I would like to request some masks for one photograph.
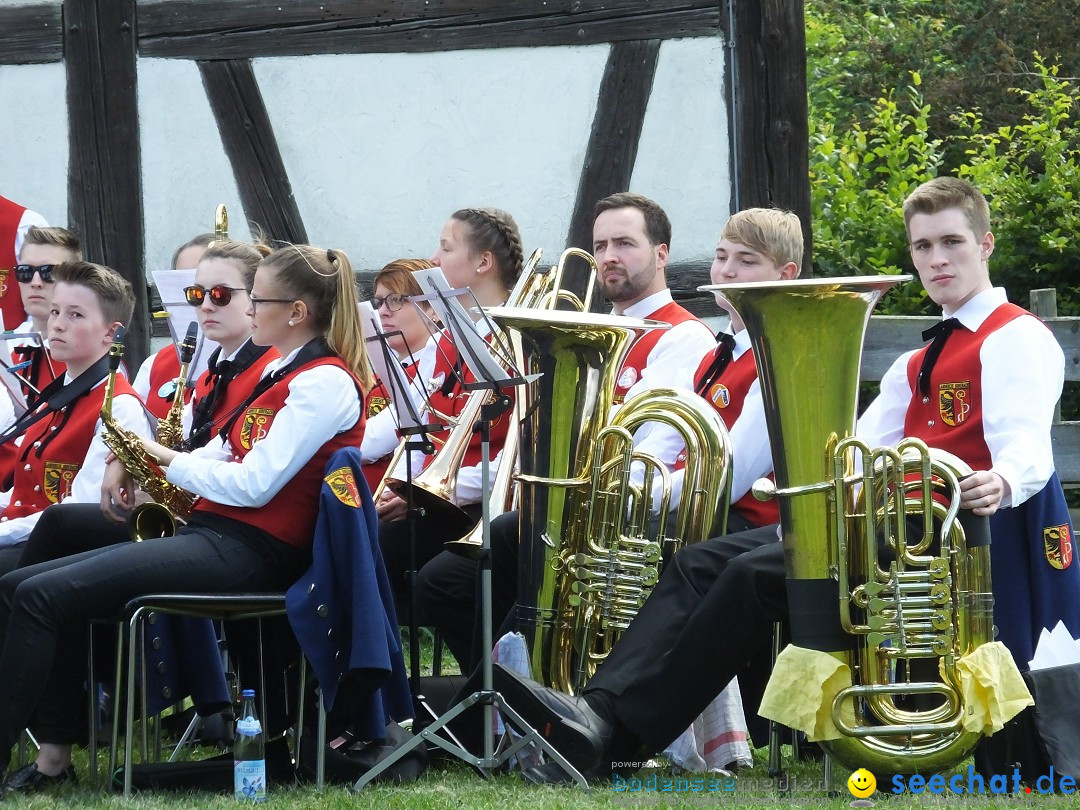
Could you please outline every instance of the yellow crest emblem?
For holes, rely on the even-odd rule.
[[[249,450],[266,435],[276,413],[274,409],[266,408],[249,408],[245,413],[240,432],[240,444],[244,449]]]
[[[73,481],[79,469],[79,465],[48,460],[45,464],[43,479],[43,490],[50,503],[59,503],[70,495]]]
[[[970,391],[970,381],[943,383],[938,386],[939,412],[942,421],[946,424],[952,426],[960,425],[965,422],[971,409],[971,404],[968,398]]]
[[[1073,544],[1068,523],[1044,528],[1044,546],[1047,559],[1051,566],[1057,569],[1062,570],[1069,567],[1073,558]]]
[[[387,407],[389,400],[387,397],[379,396],[371,396],[368,401],[367,413],[367,417],[370,418],[376,415]]]
[[[347,506],[358,509],[360,505],[360,495],[354,475],[350,467],[346,466],[333,471],[325,477],[324,481],[330,488],[339,501]]]

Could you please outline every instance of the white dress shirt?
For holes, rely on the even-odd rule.
[[[1001,506],[1017,506],[1042,489],[1054,470],[1050,430],[1055,406],[1061,394],[1064,377],[1064,354],[1050,331],[1033,316],[1026,315],[1012,320],[986,338],[980,350],[983,435],[992,459],[991,471],[1001,476],[1009,487]],[[882,378],[880,393],[859,420],[857,435],[872,446],[893,446],[903,437],[906,412],[913,394],[908,381],[907,366],[913,352],[906,352],[897,359]],[[943,315],[957,318],[965,328],[975,332],[996,308],[1007,301],[1003,288],[993,288],[976,296],[954,312]]]
[[[284,487],[328,440],[352,427],[360,417],[362,404],[356,394],[353,380],[346,370],[327,364],[310,368],[294,376],[288,383],[289,392],[282,407],[276,414],[267,433],[238,463],[230,445],[218,435],[205,446],[179,455],[167,467],[167,480],[185,489],[222,505],[242,507],[258,507],[266,504]],[[290,362],[298,350],[268,363],[263,372],[264,377]]]

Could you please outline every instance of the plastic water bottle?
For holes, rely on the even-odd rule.
[[[243,704],[236,726],[236,734],[234,738],[234,794],[236,800],[251,803],[261,803],[266,801],[266,785],[265,740],[262,727],[255,706],[255,690],[245,688],[242,692]]]

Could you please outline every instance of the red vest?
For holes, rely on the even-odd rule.
[[[432,419],[440,421],[438,414],[456,416],[464,409],[472,392],[465,390],[454,374],[454,367],[457,362],[458,354],[449,334],[445,332],[440,336],[436,356],[433,379],[436,389],[428,394],[431,405],[437,412]],[[508,409],[493,422],[490,433],[490,451],[492,460],[504,445],[512,409]],[[477,431],[472,434],[462,462],[462,466],[475,466],[481,462],[481,433]],[[429,434],[438,453],[451,432],[447,429]],[[466,383],[475,379],[467,365],[462,360],[460,373]],[[430,464],[436,455],[429,455],[424,458],[424,468]],[[513,398],[513,388],[506,392]],[[443,385],[449,379],[453,385]]]
[[[376,380],[376,384],[369,393],[367,398],[366,415],[369,420],[383,410],[390,404],[389,392],[381,380]],[[362,466],[362,471],[372,493],[374,493],[384,476],[394,454],[391,453],[381,458]],[[406,375],[410,381],[415,378],[417,371],[417,364],[413,362],[405,368]]]
[[[667,330],[651,329],[640,332],[631,345],[621,366],[614,392],[613,404],[621,404],[630,388],[641,379],[643,370],[647,367],[650,353]],[[688,320],[698,320],[694,315],[673,300],[648,315],[647,319],[660,321],[674,326]]]
[[[362,439],[365,417],[362,411],[355,425],[324,443],[284,487],[264,506],[257,508],[227,506],[202,498],[197,502],[195,510],[221,515],[253,526],[288,544],[303,548],[311,545],[318,513],[319,501],[325,467],[332,453],[347,446],[359,447]],[[343,362],[336,356],[317,359],[294,370],[254,400],[232,426],[227,438],[234,454],[234,461],[241,462],[254,445],[269,432],[276,415],[285,405],[291,380],[306,370],[321,365],[331,365],[347,370]],[[343,391],[341,396],[348,396],[349,392]]]
[[[280,356],[276,349],[271,347],[233,378],[225,389],[224,396],[214,403],[214,409],[211,417],[219,427],[224,424],[230,414],[242,405],[262,377],[263,370],[268,363]],[[213,392],[209,381],[210,373],[207,368],[196,380],[193,387],[189,389],[193,406]]]
[[[156,418],[160,419],[166,416],[172,404],[171,400],[161,396],[161,389],[171,381],[175,381],[178,377],[180,369],[179,357],[175,345],[169,344],[156,353],[152,362],[149,378],[149,389],[146,396],[145,403],[147,408]],[[190,400],[191,389],[187,388],[185,394],[185,402]]]
[[[980,352],[985,339],[992,333],[1011,321],[1028,313],[1020,307],[1007,303],[998,306],[974,333],[961,326],[952,332],[930,375],[929,395],[924,397],[918,392],[917,377],[928,346],[918,351],[909,359],[907,370],[909,384],[913,393],[905,417],[904,435],[921,439],[930,446],[949,452],[963,460],[975,470],[989,470],[993,463],[983,432]]]
[[[15,252],[15,244],[18,227],[27,208],[0,196],[0,276],[4,276],[0,281],[0,311],[4,329],[12,329],[25,320],[26,315],[22,302],[20,290],[13,271],[18,258]]]
[[[728,429],[732,429],[742,412],[747,394],[757,375],[753,351],[747,350],[729,364],[720,377],[702,396],[712,404]],[[759,501],[749,491],[730,507],[757,526],[764,526],[779,522],[778,504],[775,498],[766,502]],[[701,361],[694,377],[695,388],[707,372],[719,350],[719,346]],[[768,436],[762,436],[761,441],[768,441]],[[733,453],[738,454],[738,448],[734,448]]]
[[[106,386],[99,385],[73,403],[30,426],[18,447],[14,471],[14,483],[9,504],[3,511],[2,521],[41,512],[51,504],[60,502],[70,495],[73,480],[83,464],[95,433],[95,427],[99,419]],[[137,396],[125,378],[116,376],[114,394]]]

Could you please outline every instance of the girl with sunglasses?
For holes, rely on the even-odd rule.
[[[352,268],[344,253],[298,244],[275,251],[260,262],[248,303],[255,343],[272,346],[281,356],[264,368],[264,376],[224,432],[202,448],[182,453],[145,440],[145,447],[165,468],[168,480],[202,497],[187,524],[168,540],[121,544],[21,569],[0,579],[0,762],[0,770],[6,768],[12,747],[34,711],[60,713],[77,723],[84,673],[76,663],[85,660],[86,619],[115,616],[132,598],[145,593],[183,591],[196,584],[200,591],[219,593],[281,591],[293,583],[311,563],[311,550],[325,465],[335,450],[361,444],[364,426],[363,398],[370,381]],[[132,481],[102,491],[102,507],[119,520],[134,505]],[[70,763],[52,762],[45,775],[71,774]]]
[[[408,298],[423,293],[412,273],[433,267],[432,262],[422,259],[397,259],[384,266],[374,278],[371,303],[379,317],[383,331],[387,334],[387,347],[403,366],[409,379],[415,380],[419,357],[433,342],[435,313],[427,303],[413,303]],[[388,391],[379,379],[367,399],[367,423],[362,450],[365,477],[372,492],[376,491],[399,444],[396,413],[390,403]],[[369,352],[381,350],[380,344],[370,343]]]

